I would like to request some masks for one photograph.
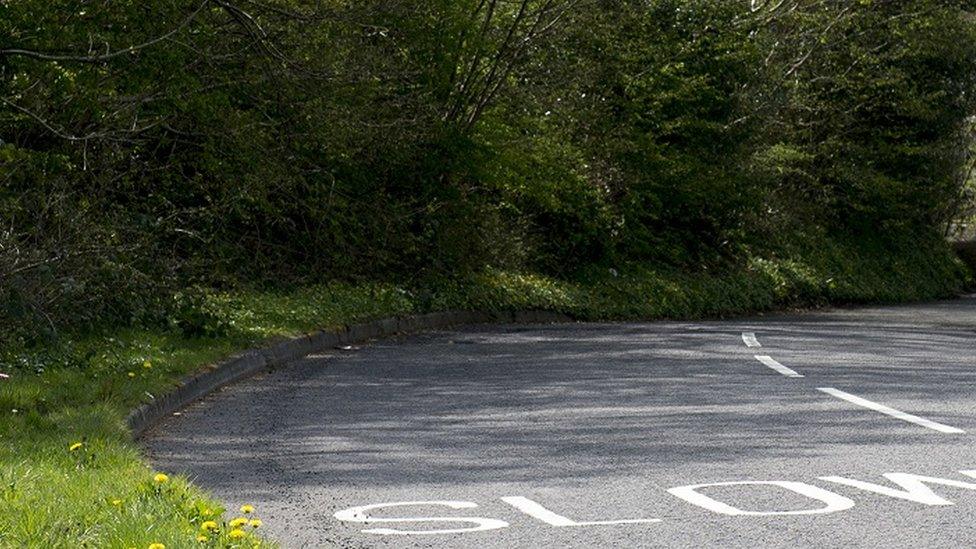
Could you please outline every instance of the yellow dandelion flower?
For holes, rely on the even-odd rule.
[[[162,473],[157,473],[153,478],[153,479],[156,484],[162,484],[168,482],[169,478],[166,474]]]
[[[242,513],[248,514],[253,513],[255,509],[253,505],[249,504],[244,504],[240,509]]]
[[[212,531],[218,528],[217,522],[210,520],[201,523],[201,530],[208,531]]]
[[[230,521],[229,524],[230,527],[235,529],[245,525],[248,523],[248,519],[243,517],[239,517]]]
[[[253,519],[249,521],[249,525],[254,528],[258,528],[258,527],[262,526],[263,522],[259,519]]]
[[[83,447],[83,443],[81,442],[75,442],[69,446],[69,451],[72,452],[76,451]]]
[[[246,533],[242,530],[238,529],[233,529],[235,530],[231,530],[228,534],[228,537],[232,539],[241,539],[245,537],[246,537]]]
[[[145,360],[142,365],[144,369],[150,369],[152,368],[152,364],[151,361],[147,360]]]
[[[206,536],[201,534],[196,537],[196,540],[199,542],[204,543],[210,540],[209,539],[207,536]]]
[[[161,543],[151,543],[148,547],[148,549],[165,549],[165,545]]]

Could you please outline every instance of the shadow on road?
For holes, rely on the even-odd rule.
[[[816,387],[833,386],[893,403],[909,403],[911,413],[935,415],[939,421],[976,431],[976,421],[952,403],[971,398],[976,372],[973,302],[969,300],[915,307],[779,316],[723,322],[480,327],[377,343],[352,353],[313,357],[267,376],[236,385],[199,404],[157,430],[146,442],[152,459],[161,469],[186,473],[219,494],[247,482],[250,493],[300,489],[304,486],[377,486],[531,481],[548,485],[652,473],[691,463],[716,463],[824,455],[839,446],[874,446],[897,438],[899,445],[923,444],[938,434],[852,407],[817,392]],[[785,379],[752,359],[754,353],[769,354],[808,376],[801,380]],[[756,331],[764,348],[747,349],[739,338],[742,330]]]

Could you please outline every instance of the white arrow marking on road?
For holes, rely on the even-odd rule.
[[[754,333],[750,332],[743,332],[742,335],[742,339],[746,346],[751,348],[758,347],[762,346],[758,341]]]
[[[781,364],[769,356],[761,355],[756,355],[755,358],[761,363],[787,377],[796,378],[803,378],[804,376],[789,368]]]
[[[834,388],[818,388],[819,391],[862,407],[867,408],[898,419],[928,428],[942,433],[953,434],[965,434],[963,430],[936,422],[903,412],[881,404],[870,401]]]
[[[632,519],[626,520],[592,521],[577,522],[564,516],[559,515],[547,509],[536,502],[524,497],[518,496],[502,497],[502,501],[511,505],[520,511],[549,525],[559,527],[633,524],[654,523],[661,522],[661,519]]]

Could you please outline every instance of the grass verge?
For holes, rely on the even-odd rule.
[[[421,288],[401,288],[394,284],[330,285],[275,292],[241,291],[219,293],[196,290],[180,298],[191,304],[176,328],[122,329],[69,337],[39,349],[4,349],[0,370],[12,377],[0,380],[0,545],[7,547],[191,547],[266,547],[253,523],[232,522],[239,516],[250,521],[261,515],[228,510],[182,478],[161,476],[147,465],[127,433],[123,418],[130,409],[168,388],[182,376],[231,353],[274,338],[376,318],[437,310],[464,309],[498,310],[543,309],[567,313],[583,320],[617,320],[724,316],[779,308],[816,306],[828,303],[893,302],[947,297],[959,291],[970,275],[944,246],[894,248],[827,244],[786,257],[760,257],[720,273],[689,273],[633,264],[616,270],[591,267],[568,281],[529,274],[489,271],[459,279],[432,282]]]

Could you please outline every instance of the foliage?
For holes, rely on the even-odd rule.
[[[84,0],[30,0],[0,3],[0,310],[6,341],[45,342],[60,333],[105,325],[172,325],[199,336],[225,329],[202,315],[190,288],[280,287],[333,281],[421,281],[501,269],[572,278],[582,271],[650,261],[679,270],[722,269],[823,237],[842,240],[887,233],[892,241],[945,232],[963,200],[976,92],[976,37],[970,4],[946,0],[841,3],[701,0],[515,0],[325,3],[276,0],[264,3],[217,0],[118,3],[109,11]]]
[[[779,20],[780,30],[767,38],[786,45],[770,52],[772,59],[796,60],[770,64],[782,77],[765,78],[764,95],[779,93],[784,97],[773,109],[765,127],[784,144],[809,156],[808,171],[802,178],[785,176],[779,185],[787,193],[799,193],[819,205],[817,222],[839,233],[858,234],[887,231],[945,230],[965,179],[968,151],[972,139],[968,118],[974,113],[974,59],[976,55],[976,29],[971,15],[959,11],[965,2],[929,0],[912,2],[866,2],[820,6],[811,1]],[[782,33],[797,39],[778,41]]]

